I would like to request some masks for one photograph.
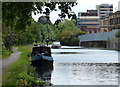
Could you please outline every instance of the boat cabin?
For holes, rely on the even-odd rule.
[[[36,56],[38,54],[42,54],[46,56],[50,56],[51,58],[51,51],[50,47],[42,46],[34,46],[32,50],[32,56]]]

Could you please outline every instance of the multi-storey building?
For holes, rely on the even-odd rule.
[[[116,12],[111,14],[107,17],[103,19],[102,18],[100,22],[101,26],[101,29],[100,30],[104,32],[105,31],[110,31],[114,29],[120,29],[120,11],[118,11]]]
[[[77,24],[81,30],[85,31],[89,33],[97,33],[95,32],[99,31],[100,27],[100,21],[99,20],[100,18],[97,13],[97,10],[87,10],[87,12],[79,12],[78,15]]]
[[[96,5],[96,8],[98,12],[98,14],[100,17],[100,19],[104,18],[108,15],[112,13],[113,13],[113,5],[111,4],[112,5],[106,4],[102,4],[100,5]]]

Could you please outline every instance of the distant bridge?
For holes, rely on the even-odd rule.
[[[78,38],[80,42],[81,46],[97,46],[106,47],[108,41],[113,39],[117,37],[115,37],[116,32],[120,31],[120,30],[117,29],[109,32],[107,32],[94,33],[92,34],[82,35],[78,36]]]

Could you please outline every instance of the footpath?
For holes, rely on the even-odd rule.
[[[16,51],[19,49],[17,48],[13,48],[13,52],[14,51],[11,55],[10,57],[4,59],[0,59],[0,82],[2,80],[2,76],[8,68],[9,65],[19,59],[19,57],[21,53],[22,52]]]

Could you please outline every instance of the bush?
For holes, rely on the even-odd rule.
[[[6,50],[3,46],[2,49],[2,58],[5,58],[10,56],[13,52],[13,50],[10,51]]]
[[[74,23],[76,21],[72,20],[64,20],[64,22],[60,23],[56,29],[56,40],[60,41],[61,43],[61,45],[65,45],[74,46],[79,45],[79,41],[78,36],[81,35],[85,34],[85,32],[84,32],[77,27]]]
[[[119,31],[114,35],[118,38],[120,37],[120,31]]]

